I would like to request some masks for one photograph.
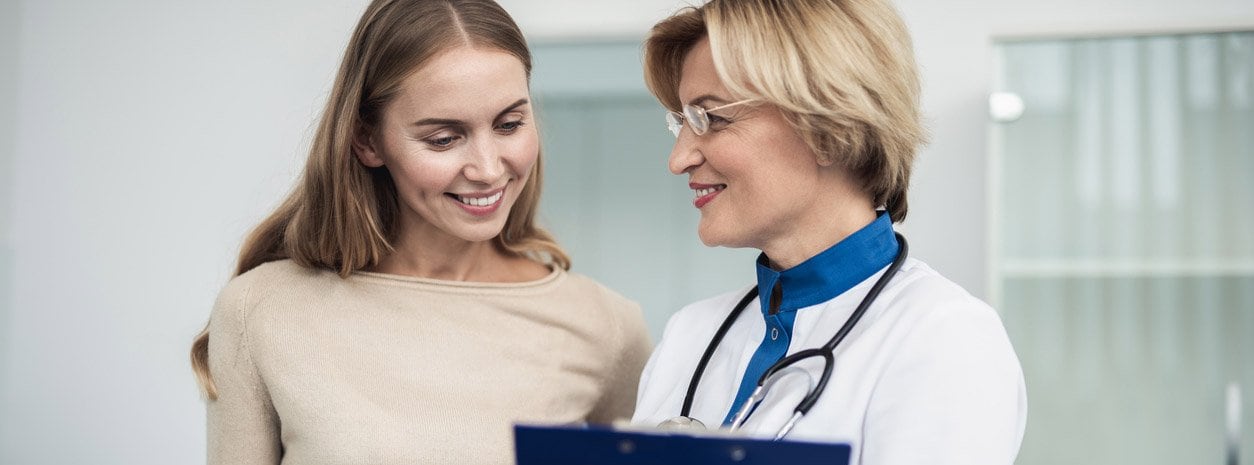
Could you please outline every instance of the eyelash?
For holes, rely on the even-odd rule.
[[[527,124],[522,120],[516,120],[514,121],[508,121],[501,124],[497,126],[498,130],[502,131],[506,134],[510,134],[516,131]],[[506,128],[505,125],[513,125],[510,127]]]
[[[458,139],[463,137],[459,135],[451,135],[442,137],[430,138],[423,140],[437,150],[445,150],[451,147]],[[524,120],[515,120],[502,123],[496,126],[496,132],[507,135],[512,134],[527,124]]]
[[[444,149],[450,147],[454,141],[461,136],[446,136],[442,137],[426,139],[425,142],[437,149]]]

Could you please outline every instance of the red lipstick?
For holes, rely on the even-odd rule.
[[[699,209],[711,201],[722,192],[726,185],[722,184],[711,184],[689,183],[689,186],[697,195],[693,202],[694,206]]]

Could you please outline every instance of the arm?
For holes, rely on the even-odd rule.
[[[616,324],[612,326],[617,343],[608,369],[601,399],[588,418],[589,422],[595,424],[609,424],[618,419],[630,419],[635,408],[637,391],[642,370],[652,351],[652,344],[639,306],[633,304],[628,308],[615,310]]]
[[[209,365],[218,393],[218,398],[207,402],[208,464],[264,464],[271,465],[280,463],[282,451],[279,435],[279,419],[271,403],[268,391],[260,376],[250,351],[246,319],[248,286],[244,285],[242,278],[236,278],[223,291],[215,305],[210,324]]]
[[[1013,463],[1021,442],[1026,419],[1026,396],[1022,371],[1000,321],[993,310],[981,304],[963,304],[936,307],[914,327],[878,381],[867,412],[861,456],[863,465],[947,464],[958,465],[1000,465]]]

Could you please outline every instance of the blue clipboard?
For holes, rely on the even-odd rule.
[[[514,430],[517,465],[761,465],[769,464],[808,465],[847,465],[851,451],[849,444],[765,440],[741,437],[696,435],[665,431],[649,432],[616,430],[602,427],[562,426],[554,427],[523,425],[516,425]]]

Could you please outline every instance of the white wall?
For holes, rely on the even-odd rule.
[[[10,232],[13,172],[12,163],[14,153],[17,115],[16,101],[18,64],[19,4],[15,2],[0,2],[0,394],[9,385],[7,367],[9,346],[7,333],[12,305],[12,242]],[[0,401],[0,419],[8,417],[6,402]],[[9,426],[6,422],[0,420],[0,438],[4,437]],[[0,439],[0,448],[4,444]]]
[[[0,244],[16,250],[0,314],[0,463],[17,465],[74,463],[129,464],[198,463],[203,455],[203,415],[186,362],[187,343],[205,319],[214,295],[227,277],[241,235],[275,204],[294,178],[341,50],[365,0],[177,1],[107,0],[13,0],[0,3],[0,138]],[[931,121],[932,143],[922,156],[912,192],[912,213],[905,226],[916,254],[978,295],[985,295],[984,97],[992,76],[990,37],[1000,34],[1254,27],[1254,2],[1247,0],[1053,0],[902,0],[899,5],[914,31],[925,83],[925,110]],[[681,3],[676,1],[503,1],[530,35],[539,39],[635,37]]]
[[[362,1],[105,1],[21,1],[17,98],[16,156],[13,161],[12,236],[16,250],[11,313],[0,337],[7,347],[0,424],[0,464],[193,464],[204,459],[203,412],[187,363],[187,348],[227,276],[241,236],[290,185],[308,140],[312,122]]]

